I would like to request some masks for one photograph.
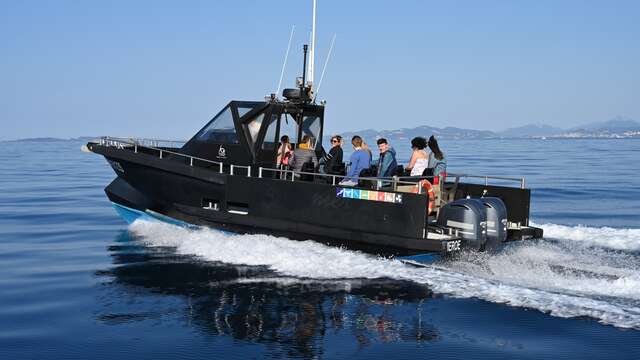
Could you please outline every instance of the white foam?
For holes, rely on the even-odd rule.
[[[640,228],[634,228],[622,229],[607,227],[570,226],[551,224],[531,224],[534,226],[543,228],[545,238],[553,239],[568,240],[582,243],[586,245],[599,246],[619,250],[625,250],[636,251],[640,250]]]
[[[498,254],[484,253],[465,253],[455,261],[450,261],[442,265],[447,269],[502,283],[560,293],[597,298],[608,298],[612,297],[631,300],[640,303],[640,269],[637,256],[596,248],[590,248],[539,241],[535,242],[512,243]]]
[[[358,252],[326,246],[312,241],[296,241],[264,235],[234,235],[208,229],[193,230],[157,223],[135,222],[129,229],[149,246],[173,246],[178,253],[198,256],[205,260],[236,264],[269,266],[282,281],[334,280],[341,285],[345,279],[369,279],[386,278],[412,281],[427,285],[435,292],[468,298],[474,297],[493,302],[536,309],[561,317],[587,316],[615,326],[640,329],[640,272],[636,256],[595,248],[578,247],[573,248],[543,241],[532,243],[514,244],[498,255],[468,253],[456,262],[444,262],[425,268],[416,268],[405,265],[398,261],[381,258]]]

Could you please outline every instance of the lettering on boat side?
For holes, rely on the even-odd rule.
[[[461,242],[460,240],[456,240],[454,241],[448,241],[446,244],[446,251],[449,252],[458,251],[460,250]]]
[[[107,160],[113,169],[118,172],[124,173],[124,170],[120,163],[116,161],[111,160]]]
[[[226,157],[226,149],[221,145],[218,151],[218,158],[225,159]]]
[[[363,200],[394,203],[399,204],[403,203],[402,202],[402,194],[370,190],[346,188],[336,187],[336,197],[341,198],[345,198]]]
[[[343,201],[339,198],[331,198],[327,197],[322,194],[313,194],[312,201],[313,206],[325,208],[338,209],[346,209],[349,207],[347,203]]]

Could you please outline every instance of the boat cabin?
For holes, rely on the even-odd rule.
[[[192,156],[223,163],[227,165],[254,165],[266,167],[275,166],[280,139],[284,134],[288,136],[293,148],[305,134],[311,137],[317,156],[321,157],[324,119],[324,105],[274,100],[270,101],[259,102],[251,101],[232,101],[226,106],[185,144],[181,152]]]

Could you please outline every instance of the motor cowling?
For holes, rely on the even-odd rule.
[[[505,204],[500,198],[494,197],[484,197],[479,199],[483,203],[486,212],[487,230],[487,239],[485,247],[487,249],[495,249],[507,240],[507,209]]]
[[[449,203],[441,207],[437,220],[437,225],[456,229],[460,237],[464,242],[467,247],[477,250],[484,249],[487,239],[487,214],[484,203],[478,199],[460,199]]]

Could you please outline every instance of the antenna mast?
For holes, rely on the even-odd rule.
[[[291,31],[289,40],[287,48],[285,55],[284,61],[277,89],[275,93],[277,97],[280,91],[283,78],[286,66],[287,60],[289,53],[294,32],[295,26],[296,25],[293,25]]]
[[[309,60],[308,79],[311,88],[313,87],[314,77],[314,56],[316,33],[315,35],[316,29],[316,0],[313,0],[312,24],[311,44],[309,54]]]
[[[323,69],[321,75],[320,80],[316,89],[313,100],[315,102],[316,99],[323,81],[323,80],[328,63],[331,56],[334,45],[336,38],[336,34],[334,34],[331,43],[327,57],[325,61]]]

